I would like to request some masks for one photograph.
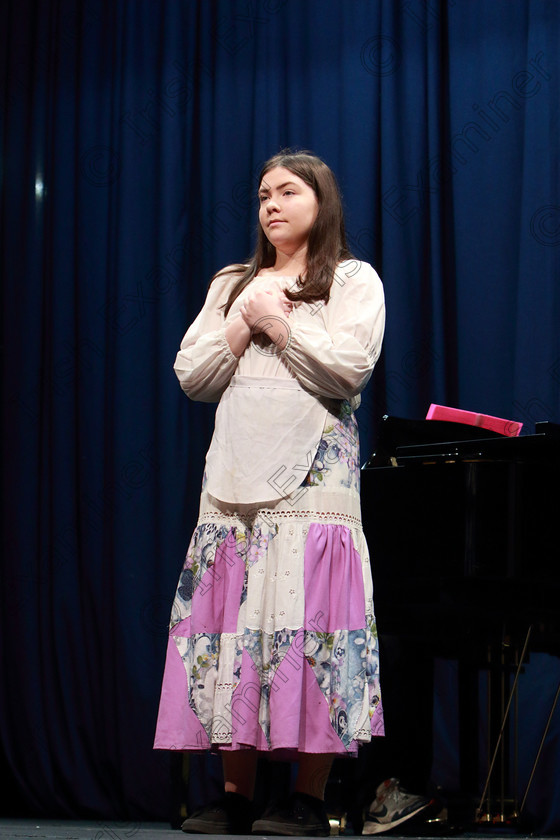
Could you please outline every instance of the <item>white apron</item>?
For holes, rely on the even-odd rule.
[[[235,375],[222,396],[217,409],[214,434],[206,458],[207,493],[222,502],[238,504],[269,503],[288,496],[301,484],[310,469],[321,439],[328,411],[318,398],[304,390],[295,379],[268,378]]]

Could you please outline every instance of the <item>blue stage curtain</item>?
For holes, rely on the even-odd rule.
[[[166,819],[169,809],[168,755],[151,752],[172,595],[196,515],[203,460],[212,429],[214,407],[192,404],[182,395],[171,368],[181,337],[201,306],[211,274],[224,265],[248,257],[254,240],[256,175],[261,162],[285,145],[312,149],[334,168],[344,193],[350,243],[356,255],[373,263],[385,282],[388,317],[384,352],[359,414],[364,460],[374,446],[377,425],[383,413],[423,418],[431,401],[520,420],[530,432],[536,419],[559,420],[560,216],[558,149],[560,5],[554,0],[216,0],[99,0],[7,0],[0,27],[2,340],[3,344],[3,425],[2,698],[0,716],[3,766],[9,771],[8,808],[34,814],[119,819]],[[543,792],[560,773],[557,751],[537,785]],[[546,823],[560,827],[559,810]]]

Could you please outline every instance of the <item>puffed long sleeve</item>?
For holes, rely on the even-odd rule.
[[[226,302],[232,279],[231,275],[225,274],[217,276],[210,286],[203,308],[184,336],[174,365],[174,369],[183,390],[190,398],[204,402],[217,402],[228,385],[238,365],[238,359],[233,353],[225,336],[225,322],[222,305]]]
[[[379,277],[370,264],[350,259],[339,265],[331,289],[330,301],[326,304],[305,304],[296,308],[290,319],[290,335],[282,358],[304,387],[312,393],[329,398],[348,399],[356,397],[367,384],[380,353],[385,323],[385,307],[383,287]]]

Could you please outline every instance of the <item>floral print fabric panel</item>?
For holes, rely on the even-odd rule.
[[[330,415],[327,422],[312,465],[303,483],[304,487],[316,487],[328,479],[331,485],[335,481],[341,486],[354,490],[359,493],[360,485],[359,440],[357,422],[348,402],[344,401],[341,405],[338,416]]]

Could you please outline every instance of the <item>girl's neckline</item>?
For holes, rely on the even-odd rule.
[[[298,275],[289,275],[277,273],[270,273],[266,274],[262,274],[256,275],[255,279],[296,279]]]

